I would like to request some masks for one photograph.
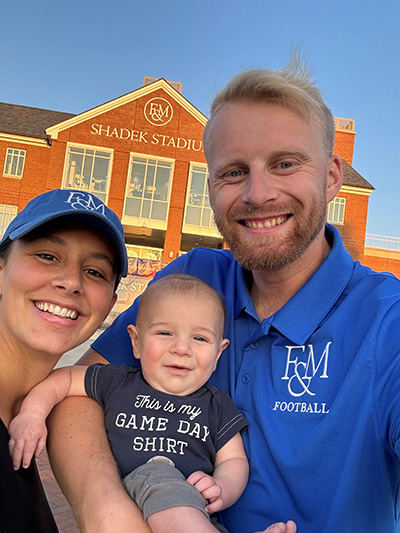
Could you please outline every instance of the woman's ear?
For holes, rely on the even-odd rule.
[[[1,258],[0,259],[0,297],[2,294],[2,290],[3,276],[5,264],[5,260]]]
[[[140,359],[139,343],[139,336],[138,331],[135,325],[131,324],[126,328],[130,337],[132,345],[134,357],[138,359]]]
[[[116,302],[118,297],[117,293],[114,293],[108,309],[106,315],[103,320],[104,321],[107,317],[111,311],[114,306]]]

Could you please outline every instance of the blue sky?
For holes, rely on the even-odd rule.
[[[248,68],[280,68],[286,64],[294,47],[299,47],[334,116],[354,119],[356,135],[353,167],[376,188],[370,199],[367,232],[400,237],[400,81],[400,33],[398,29],[400,10],[399,0],[335,0],[202,0],[71,0],[67,2],[40,0],[19,0],[4,2],[0,18],[0,101],[73,113],[79,113],[141,87],[144,75],[182,82],[184,96],[206,115],[214,95],[236,72]]]

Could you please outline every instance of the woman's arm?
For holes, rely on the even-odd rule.
[[[30,465],[33,454],[38,457],[45,447],[47,434],[46,419],[54,406],[68,396],[86,396],[84,383],[87,367],[79,366],[70,367],[66,366],[53,371],[44,380],[33,387],[23,401],[21,407],[20,412],[11,422],[9,428],[10,437],[9,448],[15,470],[20,468],[21,462],[25,469]]]
[[[48,419],[49,436],[48,441],[48,450],[53,471],[60,486],[71,506],[76,518],[78,525],[83,533],[119,533],[123,531],[135,531],[135,533],[151,533],[143,519],[142,514],[128,495],[121,482],[119,473],[110,449],[105,430],[103,409],[94,401],[88,398],[68,398],[55,407]],[[89,349],[77,364],[88,365],[97,362],[107,364],[108,362],[93,350]]]

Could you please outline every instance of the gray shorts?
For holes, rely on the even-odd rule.
[[[194,486],[187,482],[183,474],[164,458],[154,459],[137,468],[125,477],[123,482],[130,496],[142,511],[146,522],[148,517],[152,514],[165,509],[178,506],[188,506],[197,508],[209,517],[208,513],[204,510],[208,502]]]

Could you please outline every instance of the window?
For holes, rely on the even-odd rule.
[[[213,235],[219,235],[218,231],[213,220],[213,213],[209,201],[208,188],[207,184],[208,172],[206,165],[196,164],[191,164],[189,171],[188,191],[186,201],[186,206],[183,229],[185,233]]]
[[[166,229],[171,178],[173,169],[173,160],[158,159],[136,155],[132,155],[131,158],[126,190],[124,212],[124,222],[139,225],[146,225],[153,228],[162,229]]]
[[[63,188],[69,188],[82,190],[90,192],[106,203],[111,167],[112,151],[101,150],[89,147],[68,146],[67,152],[64,173]]]
[[[345,208],[346,202],[346,198],[337,197],[328,204],[328,210],[327,221],[330,223],[342,225],[344,224]]]
[[[22,177],[26,153],[26,151],[17,149],[7,148],[5,164],[4,169],[4,175],[9,176],[20,178]]]
[[[0,204],[0,239],[4,235],[5,231],[9,224],[15,217],[17,213],[17,206],[2,204]]]
[[[138,246],[126,244],[128,256],[130,258],[137,258],[155,260],[162,260],[162,254],[163,250],[158,248],[153,248],[142,246]]]
[[[354,132],[354,120],[345,118],[334,117],[335,123],[335,129],[337,130],[350,131]]]

